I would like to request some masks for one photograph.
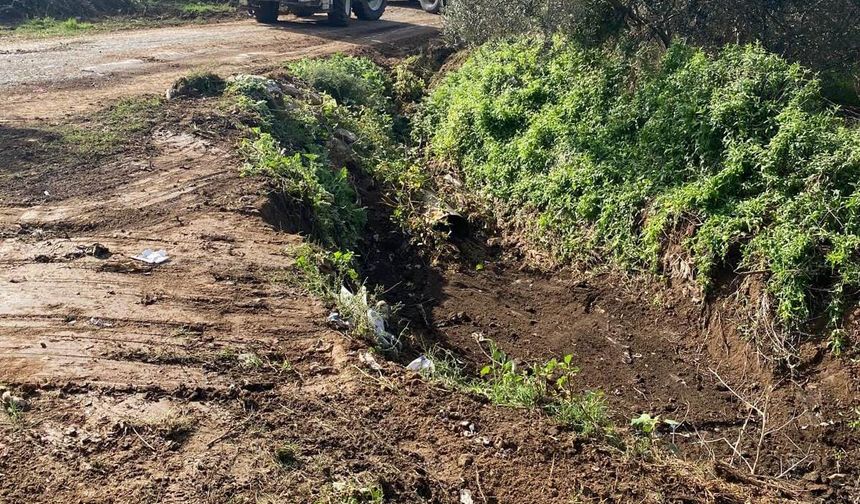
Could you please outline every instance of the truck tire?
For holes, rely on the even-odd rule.
[[[362,20],[377,20],[382,16],[387,4],[387,0],[354,0],[353,6],[353,10],[358,18]]]
[[[335,26],[348,26],[351,13],[351,0],[332,0],[331,9],[328,15],[328,19],[329,23]]]
[[[263,0],[258,2],[254,10],[254,13],[256,21],[261,23],[272,24],[277,22],[279,14],[280,2],[276,1]]]
[[[421,6],[423,10],[429,13],[439,13],[444,5],[444,0],[419,0]]]

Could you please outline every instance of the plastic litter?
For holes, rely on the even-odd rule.
[[[339,330],[349,330],[352,326],[349,321],[343,319],[340,313],[335,311],[328,315],[327,320],[328,325],[333,328]]]
[[[473,504],[473,500],[472,498],[471,491],[467,489],[461,489],[460,494],[460,504]]]
[[[370,352],[359,352],[359,360],[364,364],[371,369],[375,371],[382,371],[382,366],[378,364],[378,363]]]
[[[108,321],[94,317],[91,317],[88,321],[89,324],[98,327],[113,327],[114,324]]]
[[[374,309],[367,309],[367,315],[368,319],[375,333],[378,336],[386,332],[385,327],[385,322],[383,316]]]
[[[430,359],[423,355],[411,361],[407,366],[407,370],[418,372],[425,370],[429,371],[431,373],[435,371],[435,367],[434,363]]]
[[[357,312],[360,308],[366,310],[367,320],[377,338],[378,344],[385,349],[393,349],[399,347],[399,342],[397,337],[386,330],[385,323],[385,315],[388,313],[389,309],[386,303],[380,302],[373,308],[368,307],[368,297],[366,288],[362,287],[356,295],[349,291],[346,287],[342,286],[339,295],[339,301],[343,304],[355,307]]]
[[[163,250],[154,251],[151,249],[146,249],[140,254],[132,257],[132,259],[138,260],[150,264],[160,264],[165,262],[169,260],[169,256],[168,256],[166,251],[162,249]]]
[[[372,308],[367,310],[367,315],[379,343],[385,348],[391,349],[397,347],[399,343],[397,337],[385,330],[385,322],[383,316],[375,309]]]

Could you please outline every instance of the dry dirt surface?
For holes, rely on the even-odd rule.
[[[362,274],[385,290],[386,300],[403,303],[403,315],[417,338],[450,350],[472,370],[486,362],[475,336],[493,339],[514,359],[528,364],[570,353],[582,370],[577,387],[604,390],[622,443],[583,438],[538,412],[497,407],[480,397],[448,389],[403,368],[415,350],[390,361],[378,356],[368,361],[368,346],[326,326],[327,308],[296,282],[293,253],[305,240],[270,224],[297,218],[277,213],[264,182],[238,176],[237,133],[209,117],[215,101],[184,99],[168,102],[158,123],[125,150],[97,160],[65,157],[42,122],[0,130],[0,386],[27,402],[23,411],[0,415],[0,503],[204,502],[323,503],[374,503],[370,489],[379,489],[387,503],[720,502],[858,502],[860,443],[847,424],[858,384],[858,365],[818,352],[797,380],[781,378],[762,366],[753,348],[732,330],[732,313],[678,285],[657,285],[608,274],[582,278],[561,270],[552,274],[525,269],[515,250],[492,244],[478,235],[457,245],[462,255],[434,264],[405,240],[374,196],[375,187],[353,172],[371,217],[361,248]],[[644,412],[680,422],[674,433],[662,426],[655,446],[640,445],[628,431],[629,419]],[[165,250],[171,260],[153,267],[132,258],[145,249]]]
[[[289,59],[373,47],[395,47],[437,35],[440,24],[440,16],[428,14],[417,8],[391,5],[380,21],[368,22],[353,19],[350,27],[338,28],[328,26],[323,15],[306,20],[284,15],[273,25],[258,24],[251,19],[235,22],[160,28],[37,40],[0,38],[0,124],[35,118],[54,118],[95,108],[106,100],[134,94],[163,92],[176,78],[196,70],[210,70],[226,75],[236,71],[262,67]]]

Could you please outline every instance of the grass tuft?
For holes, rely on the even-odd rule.
[[[94,23],[83,22],[73,18],[69,18],[65,20],[59,20],[49,17],[39,18],[30,19],[15,27],[14,32],[20,34],[61,35],[73,35],[93,30],[95,27]]]
[[[427,357],[434,362],[434,368],[422,371],[425,376],[450,388],[483,396],[494,404],[508,407],[530,409],[541,409],[561,425],[568,426],[584,436],[595,435],[610,431],[611,425],[603,393],[596,391],[576,392],[574,388],[574,377],[580,372],[572,363],[572,355],[567,355],[562,360],[552,359],[543,364],[524,367],[519,366],[490,340],[488,355],[489,363],[480,370],[480,378],[471,377],[463,372],[463,367],[449,351],[437,347],[427,351]]]

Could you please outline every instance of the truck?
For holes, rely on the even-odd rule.
[[[259,23],[276,23],[283,6],[290,13],[300,17],[312,17],[319,13],[325,13],[330,23],[336,26],[347,26],[353,12],[359,20],[377,20],[382,16],[387,4],[387,0],[248,0],[249,11]],[[432,13],[439,13],[444,5],[444,0],[418,0],[423,10]]]
[[[337,26],[347,26],[353,12],[359,20],[377,20],[382,16],[387,4],[387,0],[253,0],[249,0],[248,5],[250,12],[259,23],[276,23],[281,10],[282,4],[288,12],[299,17],[311,17],[319,13],[326,13],[330,24]]]

